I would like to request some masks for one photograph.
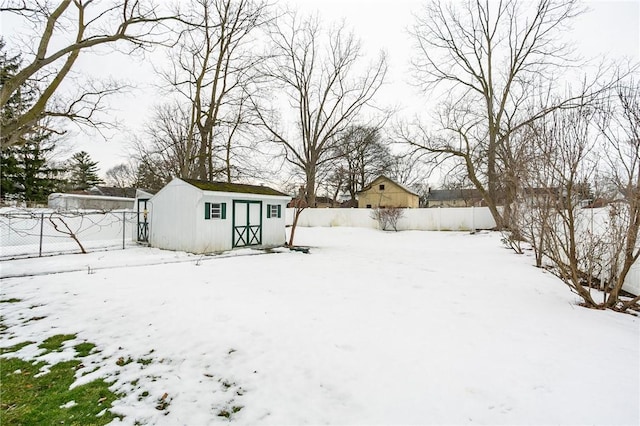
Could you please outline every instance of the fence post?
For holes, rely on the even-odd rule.
[[[474,232],[475,230],[475,221],[474,206],[471,206],[471,231]]]
[[[122,213],[122,217],[123,221],[122,224],[123,228],[122,241],[122,248],[124,251],[125,247],[125,243],[126,227],[126,213],[124,210]]]
[[[39,257],[43,256],[42,255],[43,235],[43,229],[44,217],[44,213],[41,213],[40,218],[40,226],[39,245]]]

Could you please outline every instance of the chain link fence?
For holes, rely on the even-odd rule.
[[[0,213],[0,259],[25,258],[57,254],[78,253],[102,250],[124,249],[128,246],[136,244],[137,213],[129,210],[113,211],[99,211],[59,212],[47,210],[13,210]]]

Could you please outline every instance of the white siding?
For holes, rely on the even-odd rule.
[[[150,244],[154,247],[198,253],[220,252],[232,249],[233,243],[233,200],[258,201],[262,202],[262,244],[258,247],[271,247],[285,244],[285,217],[286,205],[290,197],[226,192],[203,191],[179,179],[175,179],[151,199],[151,217]],[[226,203],[226,219],[213,218],[205,219],[205,203]],[[270,204],[280,205],[281,218],[267,218],[267,206]]]
[[[263,245],[268,246],[274,246],[283,245],[286,240],[285,224],[286,216],[286,205],[290,200],[290,198],[285,199],[281,198],[277,198],[266,198],[263,207]],[[276,205],[280,205],[281,217],[277,218],[273,217],[267,219],[267,204]]]
[[[150,200],[151,207],[150,226],[150,246],[166,249],[175,250],[192,251],[196,232],[196,223],[194,219],[195,214],[194,207],[201,196],[201,191],[183,181],[175,179],[166,186]]]
[[[195,213],[193,219],[196,224],[197,233],[194,242],[193,249],[188,250],[199,253],[204,253],[230,250],[232,247],[232,198],[226,195],[221,195],[216,193],[200,191],[200,197],[194,209]],[[205,202],[214,203],[226,203],[226,219],[205,219]]]

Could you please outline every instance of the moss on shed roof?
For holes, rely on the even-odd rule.
[[[231,183],[225,182],[213,182],[191,179],[181,179],[184,181],[202,190],[207,191],[242,193],[279,196],[288,196],[288,195],[271,188],[264,186]]]

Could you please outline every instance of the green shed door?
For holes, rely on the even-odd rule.
[[[237,247],[258,245],[262,244],[262,201],[257,201],[233,200],[233,247]]]

